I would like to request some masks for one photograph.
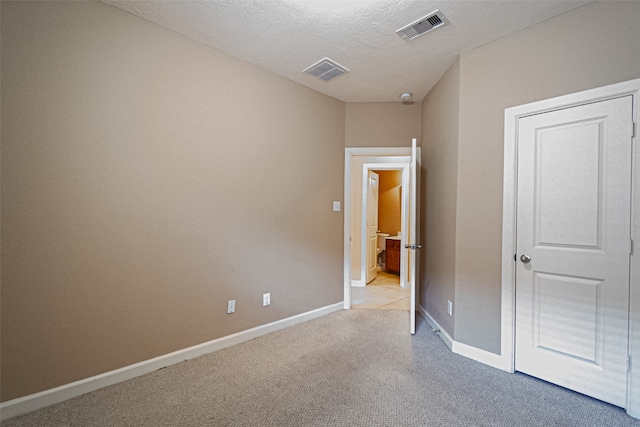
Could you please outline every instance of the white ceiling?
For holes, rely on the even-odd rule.
[[[327,1],[289,0],[220,0],[178,1],[164,0],[102,0],[107,3],[232,55],[260,66],[282,76],[345,102],[372,102],[399,101],[401,92],[412,92],[414,101],[421,101],[459,54],[583,5],[591,1],[569,0],[530,1],[526,0],[495,1],[429,0]],[[441,10],[451,23],[408,43],[395,34],[396,30],[436,10]],[[328,57],[352,71],[327,83],[301,72],[324,57]],[[339,11],[327,10],[326,6],[339,3],[344,7]]]

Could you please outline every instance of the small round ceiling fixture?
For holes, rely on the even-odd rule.
[[[411,101],[412,97],[412,94],[407,92],[403,93],[400,96],[401,101],[406,102]]]

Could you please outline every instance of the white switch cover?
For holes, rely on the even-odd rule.
[[[341,205],[340,201],[333,201],[333,211],[335,212],[339,212],[341,209]]]
[[[270,305],[270,293],[267,293],[263,294],[263,306],[266,306]]]
[[[230,300],[229,299],[228,304],[227,314],[230,314],[235,312],[235,300]]]

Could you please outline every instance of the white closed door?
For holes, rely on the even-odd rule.
[[[375,172],[369,170],[368,175],[366,201],[367,205],[366,210],[367,219],[366,230],[367,234],[366,239],[367,244],[366,253],[366,283],[369,283],[377,277],[377,262],[378,218],[379,183],[379,175]]]
[[[630,266],[632,98],[628,96],[525,117],[518,120],[516,299],[516,370],[622,407],[626,405],[628,357]]]

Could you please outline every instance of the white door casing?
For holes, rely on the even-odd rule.
[[[618,98],[520,118],[518,122],[517,244],[516,281],[516,357],[515,369],[624,408],[626,402],[628,337],[630,216],[631,190],[631,160],[632,96]]]
[[[629,322],[629,362],[626,411],[631,416],[640,418],[640,259],[637,248],[640,237],[640,151],[638,147],[638,134],[640,87],[640,79],[636,79],[601,87],[509,108],[505,109],[504,174],[503,186],[502,271],[501,284],[502,290],[501,307],[501,353],[488,363],[497,368],[510,372],[515,372],[516,338],[516,268],[519,261],[515,261],[516,247],[516,219],[518,144],[518,123],[520,118],[626,96],[633,96],[633,137],[630,149],[630,156],[632,161],[631,230],[631,237],[636,243],[635,253],[630,257]]]
[[[375,172],[371,170],[367,170],[366,191],[363,191],[364,200],[363,201],[363,206],[366,206],[366,220],[365,229],[367,242],[365,246],[366,272],[366,281],[367,285],[377,277],[377,254],[378,212],[379,190],[379,175]]]
[[[362,224],[360,212],[361,207],[354,206],[361,198],[362,185],[354,180],[362,176],[360,165],[377,170],[402,170],[403,184],[402,207],[402,242],[408,242],[409,203],[411,198],[409,193],[410,181],[411,154],[413,150],[409,147],[394,147],[376,148],[345,148],[344,241],[344,262],[343,266],[344,308],[351,309],[351,286],[357,284],[352,278],[352,235],[355,226],[354,210],[359,213],[356,215],[358,224]],[[416,181],[415,216],[416,236],[419,235],[418,211],[419,201],[419,191],[417,187],[419,176],[420,147],[416,147],[415,153],[416,165]],[[407,250],[402,250],[401,255],[401,284],[406,283],[409,287],[408,270],[409,272]],[[417,289],[413,289],[412,296],[412,307],[416,307],[418,298]],[[419,274],[419,265],[416,260],[415,267],[416,279]],[[358,192],[355,201],[352,196],[354,192]],[[415,320],[409,325],[415,327]],[[362,264],[354,261],[358,266]],[[360,231],[360,225],[356,225]]]
[[[343,223],[344,221],[344,261],[343,282],[345,293],[345,308],[348,308],[350,290],[350,286],[365,286],[365,278],[361,274],[363,270],[362,247],[363,236],[362,232],[363,212],[362,200],[363,172],[363,165],[367,164],[374,170],[384,169],[391,164],[399,165],[395,169],[402,169],[410,165],[410,148],[404,147],[394,148],[345,148],[345,194]],[[407,196],[403,187],[403,198]]]

